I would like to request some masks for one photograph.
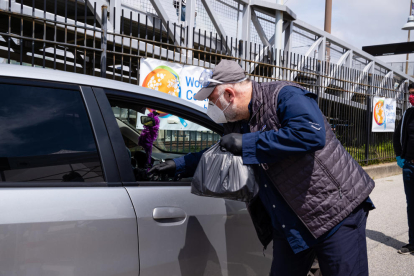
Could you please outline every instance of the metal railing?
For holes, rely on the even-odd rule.
[[[318,96],[318,104],[338,138],[350,153],[358,162],[367,164],[394,158],[392,143],[392,133],[371,133],[372,112],[371,102],[373,96],[382,96],[397,99],[397,120],[401,119],[402,114],[408,106],[407,89],[408,81],[396,75],[388,74],[375,74],[375,63],[367,64],[363,70],[358,70],[310,57],[276,49],[267,45],[253,43],[192,29],[175,23],[171,24],[155,17],[118,11],[114,8],[110,13],[121,14],[120,33],[107,31],[107,7],[99,7],[102,13],[98,21],[96,2],[91,10],[87,0],[81,3],[66,0],[64,7],[58,5],[56,0],[54,7],[46,7],[46,0],[42,11],[35,8],[39,1],[29,0],[21,0],[20,12],[11,11],[11,0],[7,7],[0,9],[0,59],[3,58],[5,63],[16,63],[22,65],[36,66],[102,77],[139,85],[141,58],[153,58],[183,64],[212,68],[223,59],[230,59],[239,63],[252,80],[263,82],[282,80],[294,81]],[[191,144],[182,139],[184,148],[192,149]]]
[[[388,62],[387,64],[396,71],[403,72],[407,72],[408,75],[413,76],[414,76],[414,62],[408,62],[408,70],[407,67],[407,62],[405,61],[401,62]]]
[[[220,139],[220,135],[217,134],[211,131],[190,131],[168,130],[159,130],[159,135],[156,142],[155,141],[155,146],[159,146],[159,148],[164,149],[169,152],[174,153],[181,153],[198,152],[215,144]]]

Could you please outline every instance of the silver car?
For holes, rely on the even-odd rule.
[[[166,119],[158,134],[150,161],[154,164],[164,159],[173,158],[211,146],[222,133],[222,128],[208,118],[202,108],[179,98],[138,86],[91,76],[15,65],[0,65],[0,275],[10,276],[17,275],[39,276],[66,275],[100,276],[199,275],[269,275],[272,256],[271,245],[266,252],[259,242],[244,203],[220,199],[199,197],[190,193],[190,178],[179,179],[168,176],[149,178],[146,172],[147,155],[137,143],[141,132],[140,119],[154,109]],[[182,127],[183,121],[193,127],[189,132]]]

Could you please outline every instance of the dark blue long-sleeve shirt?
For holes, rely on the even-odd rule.
[[[279,92],[277,112],[281,125],[279,131],[265,129],[251,134],[248,122],[243,122],[241,130],[243,137],[242,156],[244,164],[254,165],[262,163],[270,163],[281,161],[289,155],[317,151],[325,146],[325,133],[324,120],[315,100],[316,96],[308,91],[287,85]],[[297,253],[302,251],[334,234],[343,222],[339,224],[319,238],[315,239],[271,183],[263,169],[259,167],[260,174],[259,189],[259,196],[271,218],[274,229],[286,237],[293,251]],[[187,176],[193,176],[200,159],[205,150],[197,153],[192,153],[180,158],[174,159],[177,169],[175,173]],[[248,108],[251,112],[251,104]],[[372,203],[368,197],[367,201]]]

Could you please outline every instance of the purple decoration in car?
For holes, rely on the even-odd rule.
[[[151,161],[153,142],[157,139],[159,127],[160,127],[160,120],[157,115],[156,111],[152,111],[154,112],[149,113],[147,117],[154,118],[155,122],[155,126],[145,126],[144,124],[144,128],[142,131],[138,141],[138,145],[142,146],[146,153],[147,157],[147,163],[148,167],[151,167]]]

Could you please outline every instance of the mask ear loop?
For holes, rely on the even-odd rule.
[[[215,104],[214,105],[217,106],[216,103],[219,101],[220,97],[224,95],[225,91],[223,91],[223,93],[218,96],[217,100],[213,103],[211,104]],[[226,108],[224,110],[228,108],[226,106]]]

